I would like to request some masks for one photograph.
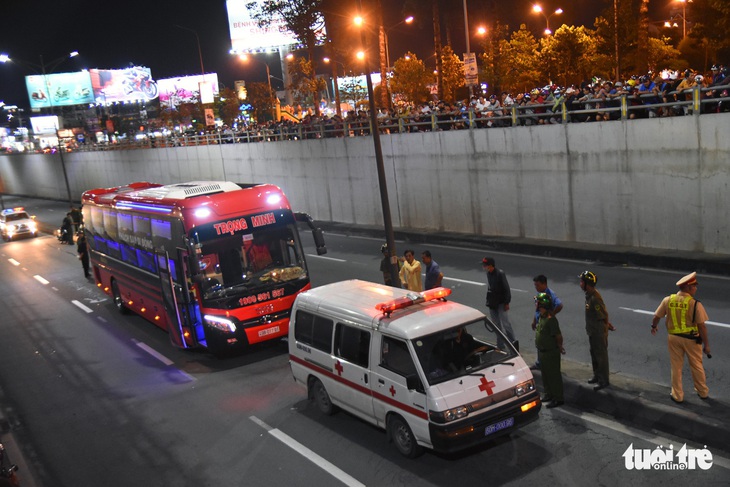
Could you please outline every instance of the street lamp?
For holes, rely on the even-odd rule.
[[[337,71],[336,65],[338,64],[342,66],[344,75],[346,70],[344,64],[338,61],[333,60],[328,57],[324,57],[322,61],[326,64],[332,63],[333,83],[334,95],[335,93],[336,114],[341,117],[342,116],[341,107],[341,102],[339,90]]]
[[[539,4],[535,4],[532,8],[532,12],[541,14],[546,20],[546,28],[544,32],[545,35],[551,35],[552,33],[549,25],[549,21],[552,16],[562,14],[563,12],[562,8],[557,8],[554,12],[549,15],[545,14],[544,10]]]
[[[414,20],[414,16],[409,16],[397,23],[392,26],[384,31],[385,50],[386,56],[386,64],[389,70],[391,68],[389,50],[389,40],[388,33],[394,29],[402,24],[411,24]]]
[[[245,62],[254,61],[264,65],[266,70],[266,76],[268,85],[269,93],[269,97],[270,103],[273,97],[274,99],[273,92],[274,94],[271,83],[271,77],[269,65],[265,62],[260,60],[255,59],[247,54],[240,54],[238,58]],[[275,102],[272,107],[272,117],[275,122],[277,118]]]
[[[371,131],[374,147],[380,194],[386,240],[388,246],[391,275],[394,283],[399,282],[398,276],[397,253],[395,246],[394,234],[390,207],[389,202],[382,150],[379,133],[375,108],[374,91],[371,76],[371,70],[369,58],[364,51],[360,51],[365,67],[366,82],[368,93]],[[363,50],[370,48],[371,53],[373,48],[367,44],[364,29],[361,29],[361,41]],[[362,0],[359,0],[359,11],[362,12]],[[355,25],[362,25],[362,17],[358,16],[361,21]]]
[[[195,30],[179,25],[175,24],[175,27],[191,32],[195,35],[199,56],[201,70],[201,74],[204,80],[205,74],[202,52],[200,44],[199,36]]]
[[[45,63],[42,55],[39,55],[40,64],[10,58],[7,54],[0,54],[0,62],[5,63],[10,62],[28,68],[43,77],[44,89],[48,89],[47,74],[52,74],[55,68],[67,60],[79,55],[78,51],[73,51],[48,63]],[[73,207],[73,200],[71,194],[69,181],[64,157],[65,147],[62,147],[59,135],[59,127],[57,123],[55,129],[57,141],[57,146],[69,203]],[[49,89],[48,100],[52,116],[54,111],[53,99]]]
[[[687,38],[686,37],[686,3],[690,3],[694,0],[675,0],[682,4],[682,14],[677,14],[674,16],[678,16],[682,18],[683,24],[683,39]],[[669,26],[667,21],[664,26]]]

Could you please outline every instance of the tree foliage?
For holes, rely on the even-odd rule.
[[[220,93],[219,104],[218,109],[220,117],[224,124],[231,126],[236,121],[240,114],[240,101],[239,101],[235,90],[228,88],[223,88]]]
[[[317,77],[314,70],[314,63],[308,60],[301,58],[296,58],[288,63],[288,69],[290,76],[290,81],[286,88],[292,91],[295,102],[304,105],[310,105],[319,106],[319,92],[325,89],[325,82],[321,77]]]
[[[443,47],[442,52],[442,66],[443,100],[451,103],[455,101],[455,96],[457,89],[465,85],[464,62],[453,52],[452,47],[448,45]]]
[[[408,52],[405,56],[400,58],[395,62],[391,82],[391,89],[393,93],[401,96],[405,101],[416,104],[423,103],[427,101],[429,97],[429,92],[427,86],[432,80],[432,76],[427,71],[424,62],[418,59],[415,54]]]

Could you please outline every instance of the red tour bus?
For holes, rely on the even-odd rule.
[[[89,190],[82,195],[84,223],[94,277],[98,286],[111,296],[120,312],[134,311],[168,332],[172,343],[179,348],[206,347],[216,355],[234,347],[287,336],[291,307],[297,295],[311,286],[296,222],[306,222],[312,230],[319,255],[326,253],[322,231],[315,228],[311,218],[303,213],[293,213],[286,197],[278,186],[263,184],[238,184],[230,182],[203,181],[168,185],[139,182],[120,187]]]

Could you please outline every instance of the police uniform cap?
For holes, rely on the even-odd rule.
[[[692,272],[692,273],[685,276],[676,282],[676,285],[680,287],[687,285],[696,284],[697,282],[696,276],[697,272]]]

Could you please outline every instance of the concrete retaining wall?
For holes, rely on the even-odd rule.
[[[404,228],[664,249],[730,254],[728,171],[730,163],[730,113],[692,117],[412,134],[385,135],[381,137],[394,226]],[[307,211],[317,220],[381,226],[381,208],[372,140],[369,136],[351,138],[119,151],[76,153],[64,155],[74,200],[86,189],[119,185],[140,180],[168,183],[202,179],[225,179],[238,182],[268,182],[281,185],[296,208]],[[0,173],[5,193],[60,199],[67,199],[59,155],[12,155],[0,157]]]

